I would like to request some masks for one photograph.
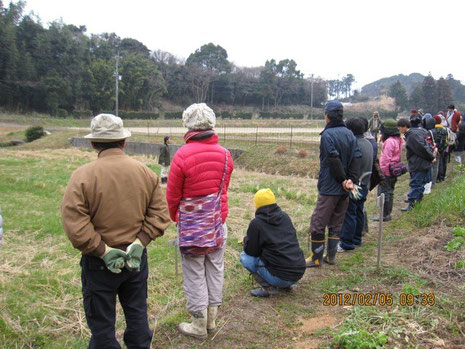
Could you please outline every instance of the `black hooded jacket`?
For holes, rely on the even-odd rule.
[[[406,134],[406,143],[408,167],[410,172],[423,171],[431,168],[434,157],[432,148],[426,139],[429,135],[428,131],[423,128],[419,128],[413,127],[408,130]]]
[[[306,270],[305,259],[303,252],[300,248],[297,238],[296,231],[289,216],[284,212],[280,208],[277,204],[262,206],[255,212],[255,217],[250,223],[248,228],[247,235],[244,239],[244,252],[249,255],[255,257],[259,257],[264,263],[269,272],[273,275],[281,279],[288,281],[296,281],[300,280]]]

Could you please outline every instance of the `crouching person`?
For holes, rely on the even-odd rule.
[[[254,202],[256,210],[254,219],[250,222],[246,236],[243,241],[244,249],[240,257],[240,261],[245,268],[250,271],[253,277],[262,288],[251,290],[251,295],[257,297],[267,297],[278,294],[278,290],[289,291],[291,286],[300,280],[305,272],[305,258],[297,240],[296,231],[289,216],[277,205],[273,192],[269,189],[261,189],[254,195]]]

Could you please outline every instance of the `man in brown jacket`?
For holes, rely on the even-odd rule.
[[[166,201],[158,177],[147,167],[123,153],[125,139],[131,135],[129,131],[123,128],[122,119],[110,114],[100,114],[91,121],[91,134],[86,136],[98,152],[98,159],[80,167],[72,175],[67,186],[62,205],[62,219],[63,227],[73,246],[82,252],[81,265],[82,288],[86,318],[92,334],[88,348],[121,348],[115,337],[115,311],[117,294],[124,311],[127,327],[123,337],[127,348],[149,348],[153,333],[149,328],[147,314],[147,283],[148,271],[146,246],[153,240],[163,235],[170,222]]]

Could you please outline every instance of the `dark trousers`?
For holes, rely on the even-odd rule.
[[[449,152],[443,151],[445,152],[440,153],[440,155],[438,159],[439,161],[438,173],[436,181],[443,181],[445,178],[446,177],[447,165],[449,157]]]
[[[378,196],[384,193],[385,194],[384,209],[384,217],[386,217],[390,215],[392,211],[394,199],[394,194],[395,186],[397,181],[397,177],[393,176],[386,176],[385,179],[384,184],[380,184],[378,187]]]
[[[102,259],[91,256],[83,255],[81,261],[81,275],[84,306],[87,322],[92,334],[89,345],[90,349],[117,349],[121,348],[115,337],[116,296],[118,296],[124,312],[127,327],[124,333],[124,341],[128,349],[143,349],[150,348],[153,333],[149,328],[147,313],[147,280],[148,274],[147,253],[145,249],[142,258],[140,272],[135,271],[131,272],[124,268],[120,274],[111,273],[106,267]]]
[[[410,189],[408,193],[408,202],[417,202],[421,201],[423,197],[424,187],[431,179],[431,169],[420,171],[414,171],[410,172],[411,179],[409,185],[410,185]]]
[[[339,238],[346,210],[349,202],[348,195],[340,196],[335,196],[323,195],[319,194],[316,207],[313,212],[310,225],[310,231],[312,240],[320,241],[325,239],[325,230],[328,226],[329,235]]]
[[[342,233],[340,238],[341,248],[348,250],[352,250],[356,247],[353,245],[361,245],[362,241],[362,232],[365,218],[363,210],[366,199],[368,193],[368,189],[365,185],[360,188],[361,198],[358,200],[349,199],[348,207],[346,211],[342,228]]]

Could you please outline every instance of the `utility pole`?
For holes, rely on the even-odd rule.
[[[311,77],[311,112],[310,119],[313,120],[313,90],[314,74],[312,74]]]
[[[119,59],[119,50],[115,59],[115,115],[118,116],[118,107],[119,101],[118,103],[119,85],[118,87],[119,81],[119,73],[118,69]]]

